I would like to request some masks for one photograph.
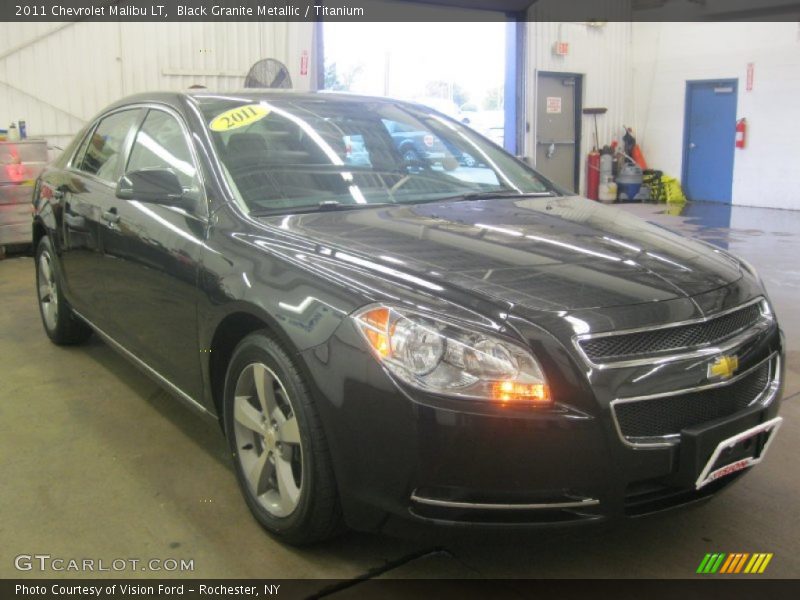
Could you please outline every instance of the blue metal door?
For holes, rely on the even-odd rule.
[[[715,80],[713,81],[687,82],[685,126],[684,130],[683,179],[685,192],[691,200],[731,203],[732,190],[737,97],[737,80]]]

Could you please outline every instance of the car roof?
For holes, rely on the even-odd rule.
[[[416,102],[410,102],[384,97],[354,94],[346,92],[314,91],[302,92],[294,90],[278,89],[251,89],[217,92],[206,89],[196,89],[181,91],[160,91],[134,94],[123,98],[106,108],[103,112],[134,104],[152,103],[165,104],[180,111],[187,103],[202,104],[204,99],[219,99],[226,98],[257,102],[259,101],[283,99],[348,102],[357,103],[369,102],[373,103],[400,104],[420,107],[432,112],[439,112],[435,109]]]
[[[391,98],[356,94],[347,92],[315,91],[308,91],[304,92],[286,89],[257,89],[249,88],[240,90],[221,92],[215,92],[203,89],[189,90],[183,94],[201,102],[205,98],[231,98],[251,100],[286,99],[313,100],[329,99],[331,100],[360,102],[365,101],[395,103],[401,101]]]
[[[114,103],[114,107],[128,104],[154,102],[173,104],[179,104],[181,99],[191,99],[201,102],[204,98],[213,99],[225,98],[250,100],[281,99],[312,99],[317,100],[326,99],[359,102],[364,101],[412,104],[418,104],[385,97],[356,94],[347,92],[315,91],[308,91],[304,92],[284,89],[256,89],[250,88],[230,91],[214,91],[206,89],[194,89],[183,91],[158,91],[134,94],[123,98]]]

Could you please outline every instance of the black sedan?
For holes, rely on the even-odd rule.
[[[641,515],[706,499],[762,460],[781,423],[778,412],[783,370],[783,339],[763,286],[753,268],[719,249],[670,233],[613,208],[565,194],[537,173],[464,125],[427,109],[387,99],[287,92],[157,94],[128,97],[97,115],[38,181],[34,194],[37,292],[45,332],[57,344],[78,344],[95,332],[194,409],[219,421],[228,440],[242,493],[259,523],[292,544],[329,538],[346,526],[373,531],[410,523],[513,527],[582,523]],[[447,148],[476,157],[478,166],[447,169],[407,159],[399,150],[387,123],[432,135]],[[358,164],[348,162],[348,140],[359,139]]]

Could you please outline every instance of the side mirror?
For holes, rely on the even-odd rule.
[[[151,168],[127,172],[118,182],[116,189],[116,196],[121,199],[132,200],[149,203],[186,208],[190,203],[176,174],[169,169]]]

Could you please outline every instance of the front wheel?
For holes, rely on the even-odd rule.
[[[49,338],[58,345],[65,345],[78,344],[86,341],[92,332],[88,325],[77,319],[63,294],[62,280],[58,265],[54,258],[54,251],[49,238],[45,235],[37,245],[36,254],[36,283],[39,309],[45,331]]]
[[[228,368],[225,389],[224,424],[240,487],[251,512],[266,529],[289,543],[300,545],[316,542],[332,537],[341,530],[341,514],[332,466],[323,430],[312,399],[303,378],[290,357],[274,339],[263,331],[248,336],[237,346]]]

